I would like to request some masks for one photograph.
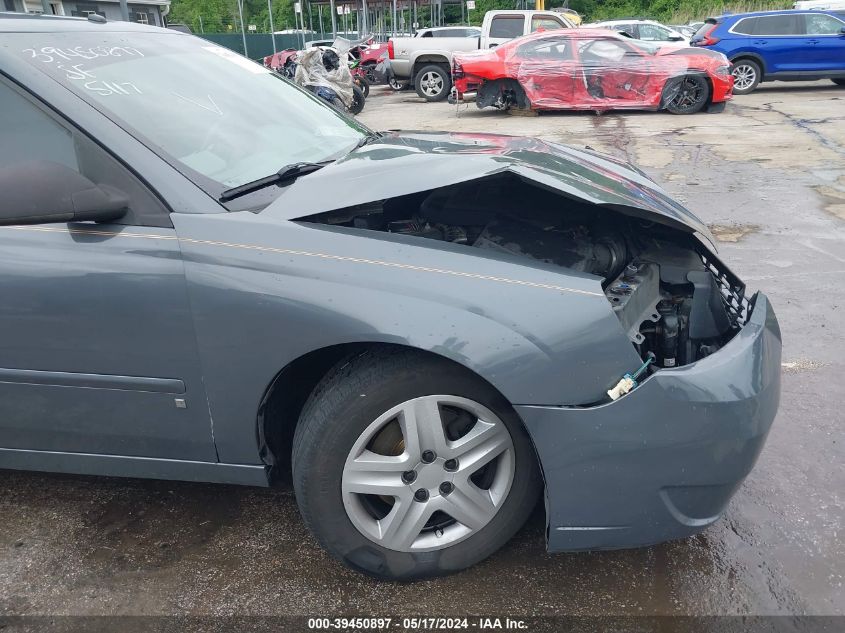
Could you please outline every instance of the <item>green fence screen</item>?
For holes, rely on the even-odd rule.
[[[197,35],[214,43],[242,54],[254,60],[260,60],[264,57],[273,53],[273,37],[269,34],[246,34],[246,50],[245,52],[241,33],[208,33],[204,34],[194,33]],[[277,52],[289,48],[302,49],[302,37],[291,34],[275,35],[276,46]],[[307,40],[326,39],[331,39],[331,33],[321,34],[314,33],[306,36]]]

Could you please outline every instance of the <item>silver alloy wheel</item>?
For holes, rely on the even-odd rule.
[[[444,82],[441,75],[430,70],[422,75],[420,83],[421,90],[427,95],[431,97],[434,97],[440,94],[444,88]]]
[[[740,63],[740,64],[734,66],[732,72],[734,79],[735,88],[739,90],[746,90],[753,86],[757,78],[757,73],[755,68],[749,65]]]
[[[356,528],[369,539],[388,549],[405,552],[431,551],[454,545],[482,529],[492,520],[508,496],[515,470],[513,441],[503,421],[486,407],[466,398],[444,395],[430,395],[403,402],[381,415],[365,429],[351,449],[344,466],[341,485],[343,503],[348,517]],[[382,432],[394,423],[402,435],[393,454],[383,454],[370,450]],[[443,423],[443,410],[472,421],[468,429],[456,439],[449,439]],[[482,488],[475,482],[478,475],[483,475]],[[374,509],[373,499],[382,507]]]

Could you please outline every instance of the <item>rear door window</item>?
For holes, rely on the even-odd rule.
[[[505,38],[512,39],[523,35],[524,19],[520,14],[515,16],[497,16],[492,19],[489,36],[495,38]]]
[[[802,16],[798,15],[784,14],[779,15],[765,16],[758,17],[753,35],[768,36],[781,36],[800,35],[804,33],[804,26]]]

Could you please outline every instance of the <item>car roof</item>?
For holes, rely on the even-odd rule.
[[[620,19],[608,20],[604,21],[596,22],[596,24],[606,24],[629,23],[639,23],[662,24],[656,20],[637,18],[618,18]]]
[[[832,14],[842,10],[832,9],[827,9],[823,10],[817,9],[783,9],[781,10],[760,11],[744,13],[726,14],[715,16],[707,20],[731,20],[748,17],[758,17],[774,15],[804,14],[808,13],[815,14]]]
[[[602,37],[615,40],[630,41],[631,38],[625,37],[621,35],[617,31],[595,27],[580,29],[576,28],[542,31],[538,31],[527,35],[512,41],[524,42],[548,37],[561,36],[574,39],[596,39]]]
[[[100,22],[82,18],[36,14],[0,12],[0,33],[26,33],[61,32],[142,32],[177,35],[185,35],[178,31],[130,22],[118,21],[106,21]]]

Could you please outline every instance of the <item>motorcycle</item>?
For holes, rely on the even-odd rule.
[[[351,59],[349,62],[349,67],[352,74],[354,84],[360,88],[363,93],[365,98],[369,96],[370,84],[365,71],[360,64],[360,60],[356,59]]]

